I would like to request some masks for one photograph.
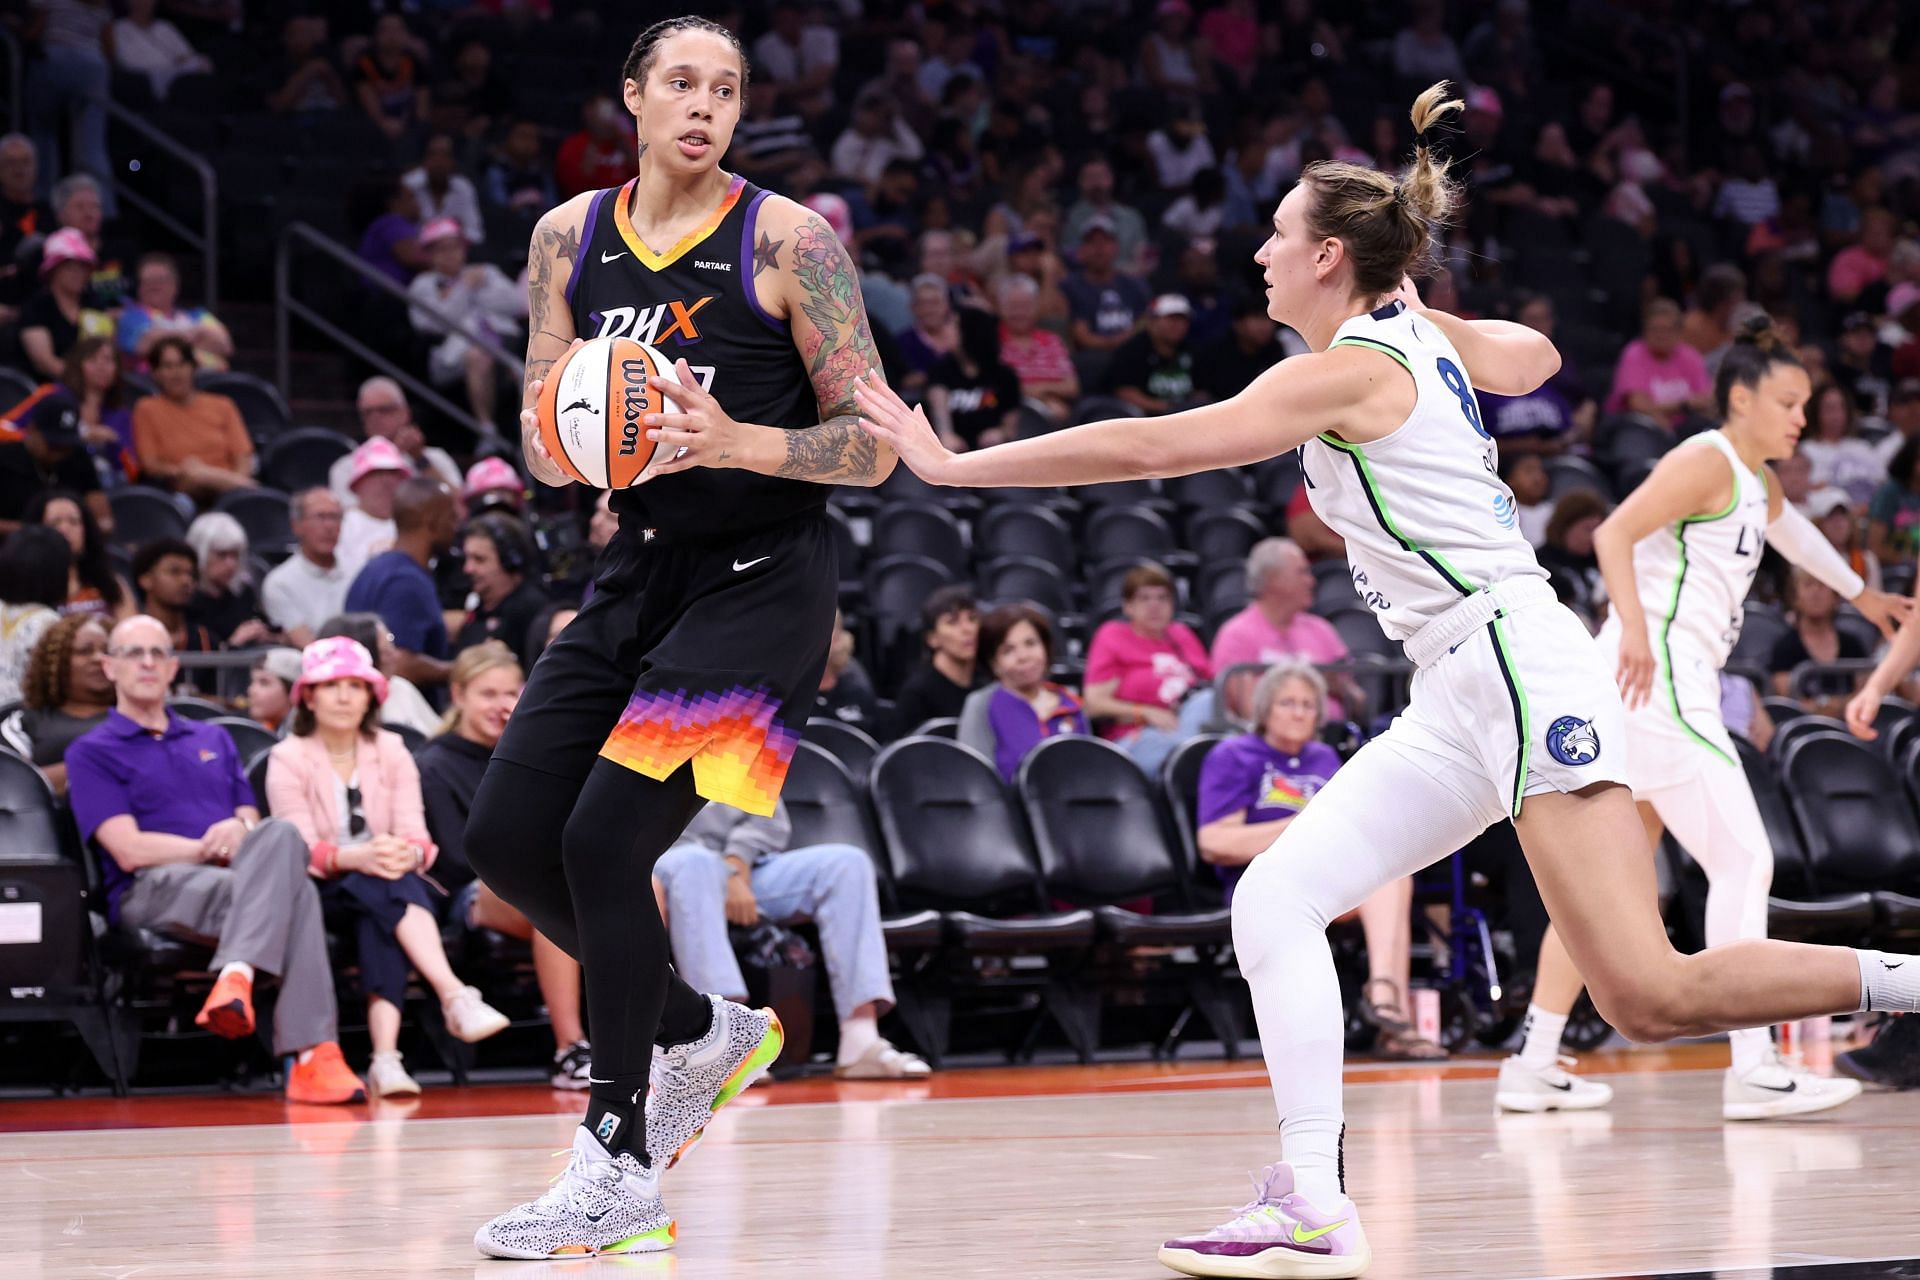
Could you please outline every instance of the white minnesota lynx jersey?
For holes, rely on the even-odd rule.
[[[1458,353],[1434,324],[1396,302],[1341,324],[1331,345],[1364,347],[1390,357],[1405,367],[1415,381],[1417,400],[1405,423],[1383,438],[1353,445],[1326,433],[1300,446],[1303,477],[1314,512],[1345,539],[1353,585],[1389,637],[1402,642],[1461,598],[1515,576],[1547,577],[1519,528],[1513,494],[1497,474],[1497,454]]]
[[[1677,650],[1684,657],[1703,657],[1715,670],[1724,667],[1739,636],[1744,603],[1758,569],[1765,544],[1769,502],[1764,474],[1748,469],[1724,434],[1716,428],[1688,439],[1679,448],[1717,448],[1730,464],[1734,484],[1728,503],[1719,511],[1685,517],[1642,538],[1632,549],[1637,594],[1647,618],[1648,633],[1661,681],[1670,680]]]

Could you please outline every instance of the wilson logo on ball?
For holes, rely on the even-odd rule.
[[[677,382],[673,365],[654,347],[626,337],[590,339],[561,358],[547,375],[536,413],[541,441],[558,466],[573,480],[598,488],[625,488],[639,482],[655,462],[672,454],[671,446],[652,446],[645,440],[647,414],[676,411],[673,402],[652,389],[649,378]]]

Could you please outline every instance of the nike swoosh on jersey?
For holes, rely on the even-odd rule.
[[[618,253],[609,254],[603,251],[600,259],[603,265],[607,264],[622,257],[627,256],[626,251],[622,251]]]
[[[770,555],[757,558],[743,563],[737,560],[733,562],[732,567],[735,572],[742,572],[759,564],[771,559]]]

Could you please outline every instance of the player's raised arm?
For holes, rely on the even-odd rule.
[[[566,291],[578,252],[585,210],[593,195],[587,192],[549,211],[537,224],[531,240],[528,265],[529,329],[521,419],[524,458],[534,478],[557,487],[573,482],[549,456],[539,440],[535,407],[545,376],[577,338]]]
[[[1047,487],[1175,476],[1261,461],[1288,451],[1324,431],[1338,431],[1353,442],[1379,435],[1404,416],[1411,401],[1411,385],[1396,365],[1376,353],[1345,347],[1291,358],[1265,371],[1239,394],[1227,400],[1161,416],[1111,419],[957,455],[943,447],[922,411],[910,408],[885,384],[863,379],[854,390],[862,428],[895,451],[914,473],[930,483],[966,487]],[[1399,396],[1397,418],[1387,401]]]

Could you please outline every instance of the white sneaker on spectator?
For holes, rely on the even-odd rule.
[[[555,1089],[584,1090],[590,1088],[591,1057],[590,1045],[587,1041],[579,1040],[555,1052],[549,1081]]]
[[[837,1064],[833,1070],[834,1077],[842,1079],[891,1079],[924,1078],[932,1073],[931,1066],[917,1055],[901,1050],[883,1038],[875,1041],[853,1061]]]
[[[400,1095],[419,1095],[423,1090],[405,1069],[399,1051],[373,1053],[367,1075],[369,1094],[375,1098]]]
[[[486,1003],[477,989],[471,986],[463,986],[443,1002],[443,1013],[449,1033],[459,1040],[470,1043],[485,1039],[505,1029],[510,1023],[507,1017]]]

